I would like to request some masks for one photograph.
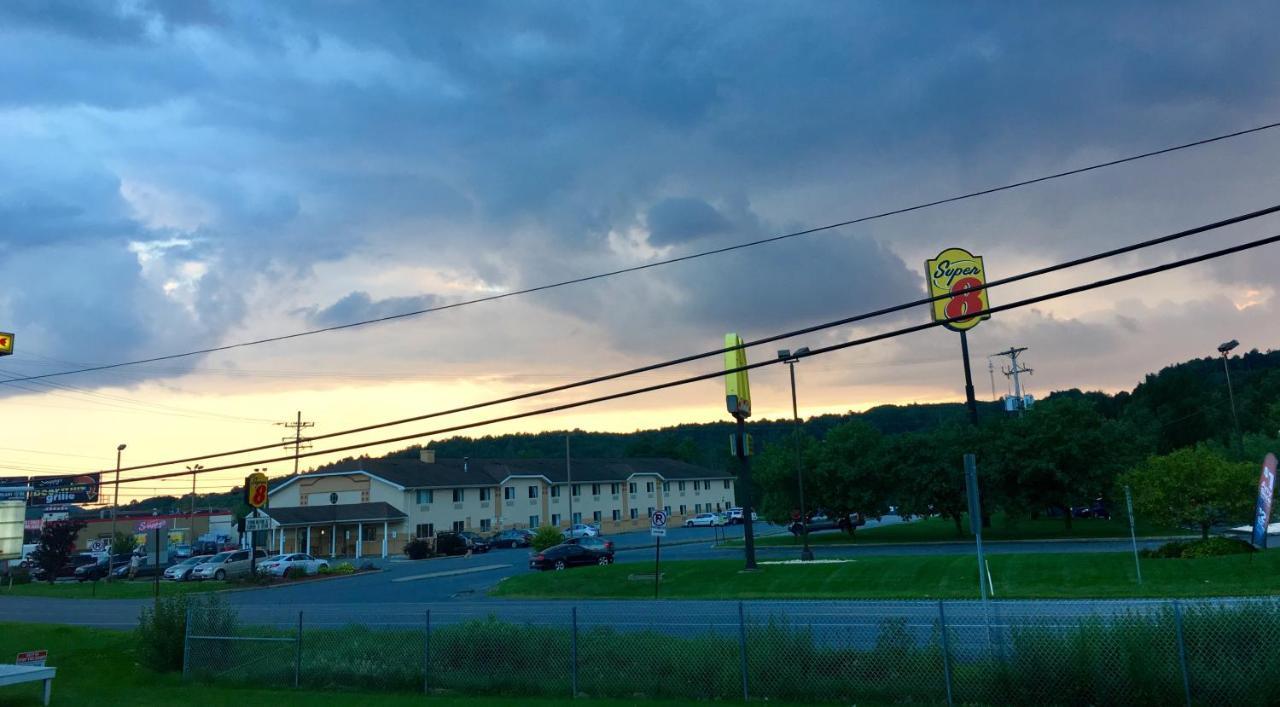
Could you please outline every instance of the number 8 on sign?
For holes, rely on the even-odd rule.
[[[260,472],[256,472],[246,477],[245,483],[245,502],[250,506],[256,509],[266,506],[269,498],[268,487],[268,480],[265,474]]]
[[[978,325],[981,321],[989,318],[989,302],[986,289],[980,289],[987,283],[983,258],[960,248],[948,248],[939,253],[937,257],[925,262],[926,280],[930,296],[935,298],[931,305],[932,319],[952,331],[965,331]]]

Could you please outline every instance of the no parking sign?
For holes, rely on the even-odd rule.
[[[665,537],[666,531],[667,513],[663,510],[655,510],[650,517],[651,523],[651,537]]]

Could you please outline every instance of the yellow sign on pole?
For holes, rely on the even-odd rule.
[[[266,475],[260,472],[256,472],[246,477],[245,484],[245,499],[247,504],[253,508],[258,509],[267,505],[268,497],[268,479]]]
[[[973,290],[987,283],[982,256],[976,256],[961,248],[947,248],[925,263],[926,280],[931,298],[949,294],[954,296],[936,300],[930,305],[933,321],[941,321],[969,315],[973,316],[948,322],[942,326],[955,331],[962,332],[974,328],[983,320],[991,318],[986,312],[990,308],[986,289]]]
[[[13,352],[14,338],[14,334],[5,332],[0,332],[0,356],[11,355]]]
[[[727,372],[725,377],[726,393],[726,404],[728,411],[736,418],[741,419],[751,416],[751,399],[749,387],[748,371],[743,371]],[[725,352],[725,367],[726,371],[742,367],[747,365],[746,350],[742,347],[743,341],[736,333],[727,333],[725,337],[724,347],[729,350]]]

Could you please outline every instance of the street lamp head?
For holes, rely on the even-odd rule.
[[[127,445],[123,443],[122,443],[117,446],[117,451],[122,451],[126,449]]]
[[[1240,344],[1237,340],[1234,339],[1220,344],[1216,349],[1224,356]]]
[[[800,357],[808,354],[810,350],[808,347],[803,347],[793,352],[794,357]]]
[[[788,349],[782,349],[777,352],[778,358],[789,363],[794,363],[802,356],[809,354],[809,347],[803,347],[793,351]]]

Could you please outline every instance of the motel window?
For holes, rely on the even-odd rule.
[[[572,517],[572,524],[582,524],[582,516],[581,512],[575,512]]]
[[[381,530],[381,526],[376,524],[364,524],[362,535],[364,541],[375,541],[379,540],[379,533]]]
[[[679,506],[679,514],[683,516],[687,514],[687,507],[684,503]]]
[[[723,486],[726,490],[730,489],[731,483],[728,479],[723,481]]]
[[[598,523],[602,520],[602,511],[593,511],[593,522]]]
[[[612,512],[612,521],[621,521],[621,511],[615,508]]]
[[[528,487],[528,498],[533,499],[538,498],[538,486],[535,485]]]
[[[701,513],[702,511],[702,505],[700,504],[695,504],[695,513]]]
[[[630,511],[629,515],[631,519],[636,519],[638,516],[638,510],[634,507],[629,510]]]
[[[655,491],[655,482],[646,482],[646,492],[651,493]]]
[[[600,495],[600,484],[596,483],[592,483],[592,496],[596,496]]]
[[[491,519],[480,519],[480,530],[483,532],[490,532],[492,529],[492,523]]]
[[[648,517],[652,517],[654,513],[655,509],[655,507],[648,507],[647,512]]]
[[[635,482],[629,482],[628,487],[629,489],[629,493],[634,494],[637,492],[637,486]]]
[[[580,492],[581,491],[580,484],[572,484],[571,490],[572,496],[577,497],[581,495]]]
[[[551,497],[556,498],[560,497],[560,485],[554,484],[550,486],[549,491]]]
[[[666,505],[665,507],[664,505],[664,512],[669,516],[670,516],[672,511],[672,507],[670,505]]]
[[[415,536],[419,538],[429,538],[434,536],[434,528],[432,523],[427,523],[425,524],[417,524],[415,532]]]
[[[616,495],[620,492],[619,491],[620,485],[617,483],[613,483],[609,486],[611,486],[611,494]]]
[[[516,498],[515,489],[516,488],[508,486],[503,488],[504,495],[504,499],[508,500],[512,500]]]
[[[529,518],[529,527],[534,530],[540,526],[540,516],[536,515],[531,515]]]
[[[465,493],[465,489],[452,489],[452,499],[454,503],[461,503],[464,501]]]
[[[686,490],[686,482],[682,481],[681,481],[679,482],[678,483],[678,490],[682,492]]]
[[[416,494],[417,505],[427,505],[433,502],[433,490],[418,490]]]
[[[452,524],[452,529],[454,533],[462,532],[465,528],[464,521],[454,521]]]
[[[479,496],[481,501],[490,501],[492,497],[492,489],[487,487],[479,489]]]
[[[558,527],[561,522],[561,514],[551,514],[551,525]]]
[[[665,495],[665,493],[670,493],[670,483],[665,481],[662,484],[662,489]]]

